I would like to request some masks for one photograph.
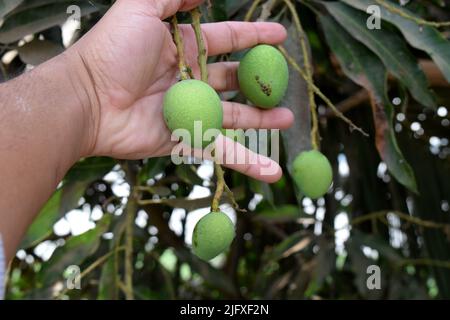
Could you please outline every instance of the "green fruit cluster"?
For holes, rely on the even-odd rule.
[[[223,117],[222,104],[220,98],[214,89],[204,82],[197,80],[184,80],[173,85],[167,92],[164,97],[163,106],[164,119],[169,129],[173,132],[178,129],[184,129],[190,134],[190,145],[195,148],[200,148],[205,147],[213,141],[203,141],[203,133],[209,129],[217,129],[217,135],[222,127]],[[201,125],[202,131],[194,132],[194,126],[196,122]],[[178,137],[183,139],[183,136]]]
[[[240,63],[238,70],[238,78],[241,91],[254,105],[264,108],[272,108],[279,104],[286,92],[288,84],[289,75],[287,62],[281,52],[272,46],[266,45],[259,45],[248,51]]]
[[[326,194],[332,183],[333,174],[331,165],[327,158],[320,152],[316,150],[303,152],[297,156],[293,163],[293,177],[298,187],[304,195],[310,198],[315,199],[319,198]]]
[[[210,260],[217,256],[228,248],[234,239],[235,234],[234,225],[228,216],[222,212],[211,212],[199,220],[194,229],[192,240],[193,252],[200,258],[206,261]]]

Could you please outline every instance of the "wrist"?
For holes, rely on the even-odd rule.
[[[93,77],[87,63],[81,54],[73,47],[59,56],[63,63],[64,73],[66,76],[67,84],[65,85],[74,96],[73,98],[76,102],[77,107],[73,111],[77,112],[76,118],[79,118],[79,124],[83,129],[80,138],[80,142],[79,157],[88,157],[93,155],[93,151],[95,147],[99,124],[100,116],[100,101],[95,86]]]

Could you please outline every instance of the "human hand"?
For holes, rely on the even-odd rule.
[[[162,104],[164,93],[177,81],[178,67],[177,51],[171,35],[169,25],[161,21],[179,11],[190,10],[203,1],[199,0],[163,0],[159,1],[143,0],[117,0],[115,4],[100,22],[83,38],[68,50],[66,54],[80,72],[85,73],[80,78],[89,80],[84,82],[85,92],[89,92],[88,115],[91,129],[87,131],[87,147],[83,152],[83,156],[101,155],[124,159],[136,159],[168,155],[176,144],[171,139],[171,134],[164,122],[162,112]],[[208,55],[213,56],[252,47],[259,43],[276,44],[282,42],[286,36],[286,31],[281,25],[274,23],[223,22],[202,25]],[[271,110],[263,110],[231,102],[223,102],[225,128],[276,128],[281,129],[289,127],[293,121],[293,115],[288,109],[278,108]],[[238,62],[222,62],[208,65],[210,85],[218,91],[238,90],[237,73]],[[279,164],[271,163],[275,168],[272,175],[263,175],[259,169],[265,159],[241,148],[239,152],[248,152],[254,159],[253,164],[233,164],[227,166],[256,178],[270,182],[276,181],[281,175]],[[180,25],[181,31],[184,39],[186,59],[198,79],[200,74],[197,62],[197,47],[193,30],[190,25]]]

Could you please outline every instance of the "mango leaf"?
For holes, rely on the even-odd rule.
[[[200,185],[200,187],[203,183],[203,181],[197,174],[195,166],[186,164],[182,164],[182,165],[177,166],[175,170],[176,174],[181,180],[187,184],[192,185]]]
[[[78,201],[83,195],[87,187],[94,181],[102,177],[111,170],[115,163],[114,159],[106,158],[90,158],[82,160],[78,163],[69,171],[64,180],[63,184],[52,196],[29,228],[24,239],[21,244],[21,248],[27,248],[37,244],[52,234],[53,226],[64,214],[78,206]]]
[[[113,220],[110,227],[111,231],[114,235],[109,247],[113,254],[110,256],[102,267],[99,282],[99,289],[97,298],[100,300],[114,300],[118,299],[119,291],[119,281],[118,252],[117,248],[119,247],[125,227],[126,227],[127,219],[122,218]]]
[[[275,208],[266,209],[258,213],[255,218],[261,219],[272,222],[283,222],[294,221],[302,217],[301,210],[298,206],[292,205],[286,205],[282,206],[279,206]]]
[[[10,12],[9,15],[13,15],[17,13],[47,5],[64,2],[68,4],[69,0],[22,0],[21,2],[20,0],[20,5]],[[16,2],[18,1],[16,0],[12,0]],[[74,0],[77,1],[79,0]]]
[[[80,7],[82,16],[98,11],[98,8],[93,6],[88,1],[73,1],[71,2],[55,3],[23,11],[13,15],[8,16],[0,29],[0,43],[11,43],[22,39],[24,36],[45,30],[51,27],[64,23],[70,16],[66,11],[69,6],[73,4]]]
[[[118,297],[118,273],[116,260],[117,258],[116,254],[112,254],[105,263],[102,268],[99,284],[98,300],[116,300]]]
[[[0,0],[0,20],[4,18],[8,13],[12,11],[24,1],[22,0]]]
[[[292,234],[285,239],[280,243],[275,246],[269,251],[264,255],[264,260],[268,262],[273,262],[285,258],[306,248],[310,245],[311,241],[311,235],[303,231],[299,231]]]
[[[411,46],[420,50],[427,52],[442,72],[447,81],[450,82],[450,42],[435,28],[430,26],[420,25],[409,19],[405,18],[398,14],[391,12],[382,6],[379,6],[382,19],[391,23],[397,27]],[[371,5],[375,5],[377,1],[369,0],[342,0],[347,4],[360,10],[366,11],[367,7]],[[405,8],[394,3],[390,2],[389,4],[399,10],[411,16],[419,18],[419,17]]]
[[[376,145],[380,156],[386,164],[389,170],[396,180],[412,191],[417,193],[417,187],[414,174],[412,169],[405,159],[398,145],[392,124],[394,115],[394,108],[387,97],[386,82],[387,72],[380,59],[369,50],[350,36],[344,29],[331,18],[322,14],[320,18],[328,44],[338,59],[345,74],[356,83],[365,88],[370,94],[376,133]]]
[[[163,157],[159,158],[149,158],[143,167],[139,172],[138,175],[138,180],[141,184],[145,184],[149,179],[154,178],[157,174],[162,173],[163,173],[165,168],[170,162],[170,158],[166,157]]]
[[[95,228],[88,231],[80,235],[69,238],[63,246],[56,249],[51,259],[43,263],[42,268],[38,276],[38,281],[45,286],[49,286],[59,280],[63,280],[63,274],[67,267],[74,265],[80,266],[86,258],[93,254],[97,249],[101,240],[101,235],[107,231],[111,220],[111,215],[105,215],[97,224]]]
[[[226,8],[227,4],[227,0],[216,0],[211,3],[211,9],[214,20],[215,21],[223,21],[227,20],[227,13]]]
[[[385,28],[371,30],[367,28],[366,23],[368,16],[360,11],[338,2],[320,2],[326,7],[328,11],[345,30],[375,53],[394,76],[407,87],[412,96],[419,102],[425,106],[435,108],[437,104],[432,93],[428,88],[428,83],[425,74],[421,69],[416,58],[412,54],[407,47],[403,38]]]
[[[18,48],[20,58],[24,63],[36,66],[50,59],[63,52],[64,50],[63,46],[54,42],[46,40],[40,40],[36,39]]]
[[[227,16],[230,17],[234,15],[240,11],[245,6],[251,1],[249,0],[227,0],[226,3]]]

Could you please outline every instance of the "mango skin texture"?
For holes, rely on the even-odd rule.
[[[249,50],[241,61],[238,70],[238,78],[241,92],[256,106],[268,109],[274,107],[280,103],[286,92],[289,78],[289,72],[287,63],[281,52],[275,48],[269,45],[259,45]]]
[[[233,223],[225,213],[221,212],[211,212],[199,220],[193,231],[192,244],[194,254],[200,258],[206,261],[210,260],[226,250],[232,242],[235,236],[235,231]]]
[[[327,158],[320,152],[316,150],[303,152],[293,161],[293,178],[299,188],[304,195],[312,199],[316,199],[321,197],[326,194],[330,187],[333,179],[333,174],[331,165]]]
[[[171,132],[177,129],[185,129],[189,131],[190,137],[190,143],[184,141],[192,147],[197,148],[205,147],[213,141],[203,141],[203,135],[206,130],[211,129],[217,129],[217,134],[219,133],[223,123],[223,110],[221,101],[219,96],[214,89],[204,82],[197,80],[184,80],[173,85],[165,94],[163,104],[163,112],[165,121],[167,126]],[[200,137],[194,136],[194,121],[201,121],[202,127],[202,131],[197,135]]]

